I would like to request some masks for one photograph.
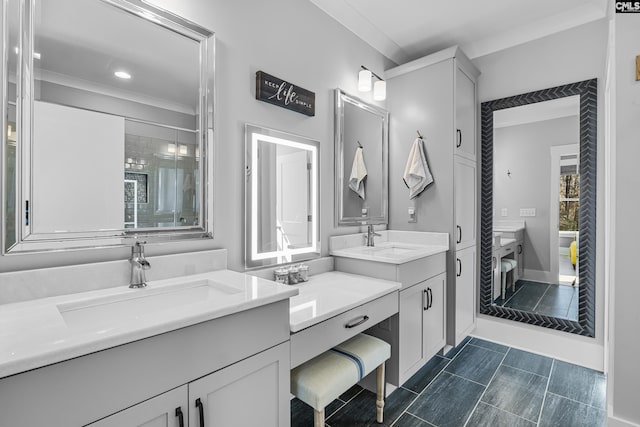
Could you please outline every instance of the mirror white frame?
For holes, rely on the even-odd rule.
[[[248,268],[302,261],[320,256],[319,232],[320,228],[319,205],[319,142],[305,137],[249,124],[245,124],[245,266]],[[269,183],[269,177],[262,166],[268,159],[260,159],[260,143],[271,144],[275,147],[304,154],[305,160],[302,166],[307,174],[306,194],[301,195],[306,202],[306,217],[303,222],[306,223],[307,234],[306,245],[290,245],[282,243],[279,248],[273,249],[272,241],[267,242],[267,250],[260,250],[259,237],[262,233],[265,211],[260,200],[262,186]],[[279,199],[280,188],[271,182],[277,194],[268,194],[266,199],[274,202],[269,205],[275,205]],[[284,234],[276,219],[273,232]],[[271,173],[276,175],[277,163],[271,169]],[[302,178],[298,176],[298,181],[303,182]]]
[[[15,223],[16,227],[15,245],[6,248],[7,237],[6,233],[7,209],[5,201],[8,196],[6,185],[9,180],[5,173],[7,133],[2,131],[0,150],[1,167],[0,180],[0,198],[2,205],[0,235],[1,239],[0,252],[4,255],[16,253],[128,245],[127,239],[134,237],[143,238],[151,242],[212,237],[213,223],[213,199],[212,170],[213,161],[209,153],[213,153],[214,79],[215,37],[213,32],[162,9],[153,6],[142,0],[99,0],[100,2],[194,41],[199,44],[199,93],[197,107],[197,142],[199,146],[200,167],[198,177],[200,184],[197,196],[199,201],[199,221],[197,225],[175,226],[159,228],[124,228],[124,218],[122,229],[97,230],[77,232],[34,233],[24,217],[28,205],[37,206],[37,201],[32,200],[33,192],[32,170],[33,128],[35,71],[34,66],[34,55],[26,55],[22,52],[34,52],[35,24],[35,0],[20,1],[19,46],[15,48],[18,55],[16,116],[17,121],[16,202]],[[1,77],[3,86],[2,112],[0,122],[1,129],[6,129],[8,104],[8,55],[13,53],[13,47],[9,45],[9,19],[19,19],[8,15],[6,4],[2,9],[3,32]]]
[[[335,222],[337,226],[352,226],[366,224],[388,224],[388,134],[389,112],[378,106],[370,104],[356,97],[346,94],[340,89],[335,89]],[[368,178],[373,175],[380,183],[379,194],[376,195],[380,198],[378,206],[366,205],[367,211],[365,215],[355,216],[346,214],[346,204],[345,199],[348,194],[348,186],[349,176],[345,177],[345,149],[350,148],[355,148],[355,144],[360,141],[360,136],[351,141],[345,141],[345,133],[348,126],[357,118],[353,117],[346,117],[346,106],[352,106],[362,112],[370,115],[380,123],[379,134],[373,143],[362,141],[363,152],[367,166]],[[372,150],[372,144],[374,151],[379,145],[380,152],[375,151],[375,159],[379,155],[379,164],[366,162],[366,157]],[[361,207],[365,207],[364,201]]]

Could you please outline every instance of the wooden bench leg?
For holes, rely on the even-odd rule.
[[[325,413],[324,408],[320,410],[314,410],[314,427],[324,427],[325,425]]]
[[[377,398],[376,402],[377,410],[377,422],[382,424],[383,420],[384,397],[385,375],[385,364],[383,363],[377,367]]]

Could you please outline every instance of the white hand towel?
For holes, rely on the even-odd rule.
[[[426,152],[424,145],[424,141],[420,138],[416,138],[411,148],[403,176],[404,181],[410,191],[409,198],[412,199],[416,197],[430,184],[434,181],[429,169],[427,161]]]
[[[364,162],[363,151],[362,147],[357,147],[354,158],[352,166],[351,174],[349,180],[349,188],[357,194],[361,199],[365,200],[365,195],[364,180],[367,175],[367,170]]]

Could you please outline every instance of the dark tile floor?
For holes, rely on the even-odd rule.
[[[402,427],[448,427],[461,426],[522,427],[546,426],[569,427],[597,427],[606,425],[605,396],[606,381],[602,373],[539,355],[470,337],[443,356],[436,355],[417,373],[385,399],[384,425]],[[325,408],[327,426],[336,427],[380,425],[375,422],[375,394],[358,386],[354,386]],[[291,401],[291,427],[313,426],[313,409],[297,399]]]
[[[559,285],[523,280],[518,280],[515,285],[513,290],[508,288],[504,299],[500,298],[496,299],[495,304],[505,307],[573,320],[577,320],[578,316],[578,296],[579,288],[570,286]]]

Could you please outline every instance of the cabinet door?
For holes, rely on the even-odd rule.
[[[423,309],[423,358],[430,358],[443,348],[446,342],[445,329],[445,292],[446,274],[444,273],[428,280],[425,284],[427,303]]]
[[[126,409],[96,422],[89,424],[92,427],[120,427],[124,426],[131,427],[182,427],[186,426],[188,414],[187,403],[187,399],[188,393],[186,384],[184,385]]]
[[[422,357],[423,345],[422,341],[423,333],[423,313],[424,309],[427,305],[427,298],[426,281],[399,292],[399,364],[401,376],[421,361]]]
[[[456,251],[456,257],[455,320],[455,345],[457,345],[475,328],[476,322],[476,250],[474,246],[463,250]]]
[[[290,426],[290,405],[289,401],[290,381],[289,342],[286,342],[202,378],[189,384],[189,408],[190,414],[189,427],[198,427],[202,425],[208,427],[248,426],[275,427]]]
[[[457,154],[475,161],[476,155],[476,128],[475,124],[476,118],[475,87],[475,83],[460,69],[456,67],[456,137],[455,141],[456,145],[456,154]]]
[[[455,206],[456,230],[455,229],[456,249],[460,249],[475,245],[476,239],[476,163],[458,156],[454,156]]]

